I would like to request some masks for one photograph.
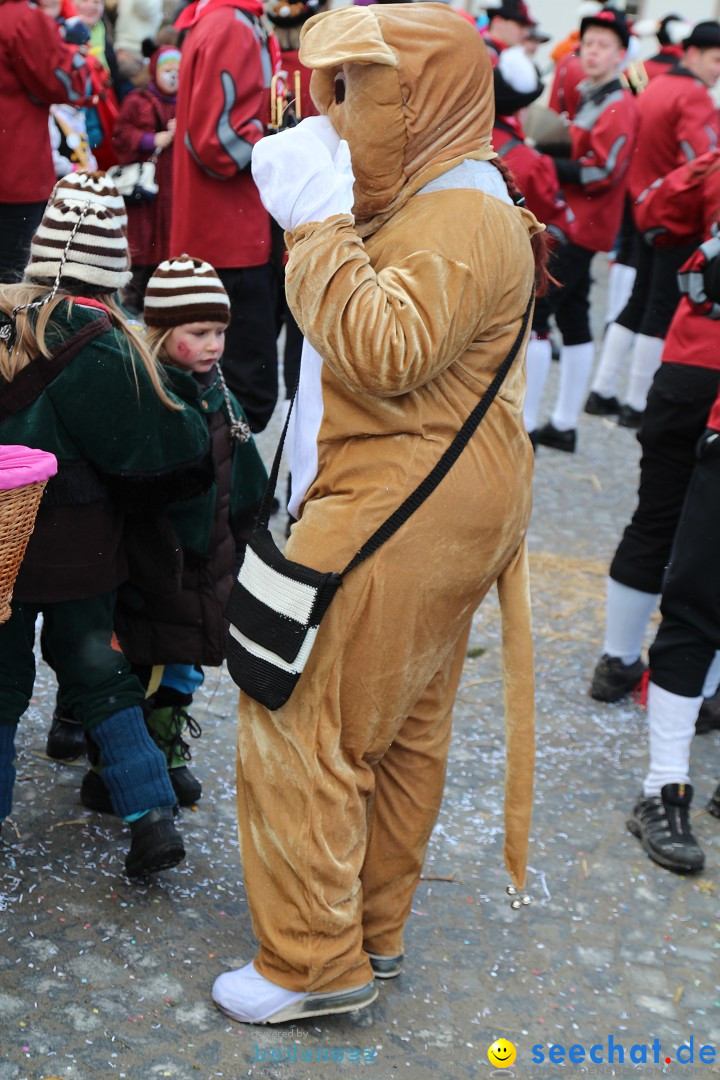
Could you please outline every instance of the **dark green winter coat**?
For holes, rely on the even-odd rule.
[[[49,481],[13,595],[18,602],[47,603],[96,596],[118,587],[128,575],[122,534],[126,513],[161,507],[174,500],[206,490],[212,479],[207,426],[193,409],[169,410],[159,399],[139,359],[133,367],[125,338],[112,324],[111,313],[95,301],[81,300],[56,307],[45,338],[54,355],[35,359],[10,382],[0,381],[0,443],[27,445],[56,454],[59,474]]]
[[[212,486],[202,494],[171,506],[167,515],[182,552],[182,577],[175,591],[169,595],[159,568],[131,560],[130,588],[122,589],[116,613],[116,629],[123,651],[132,663],[146,665],[184,663],[218,666],[225,657],[226,622],[224,612],[234,579],[238,549],[248,537],[267,481],[267,474],[251,435],[246,443],[231,439],[229,413],[216,367],[203,382],[190,373],[168,366],[166,370],[168,385],[206,424],[211,439],[214,479]],[[237,400],[230,394],[234,418],[246,419]],[[140,525],[139,534],[147,537],[147,522]],[[138,550],[142,559],[149,553],[146,545]]]

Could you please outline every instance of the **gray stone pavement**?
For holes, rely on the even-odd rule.
[[[531,539],[538,693],[537,793],[528,879],[535,903],[517,913],[510,909],[502,858],[503,733],[498,612],[492,598],[477,616],[457,704],[446,796],[407,930],[407,967],[400,979],[380,985],[378,1001],[364,1013],[275,1028],[250,1028],[228,1022],[213,1007],[209,993],[215,975],[252,957],[253,942],[238,856],[234,799],[235,688],[224,671],[210,670],[195,711],[204,731],[193,752],[205,792],[197,808],[181,816],[189,856],[181,866],[144,885],[132,885],[121,874],[128,833],[116,820],[83,810],[77,798],[83,765],[59,766],[42,754],[54,695],[51,675],[40,665],[34,701],[21,727],[15,807],[0,853],[0,1080],[196,1078],[354,1078],[515,1076],[540,1080],[578,1075],[665,1077],[714,1075],[720,1068],[698,1058],[702,1044],[720,1049],[720,991],[718,975],[720,824],[701,810],[720,773],[718,736],[698,737],[693,748],[697,833],[707,853],[707,868],[700,877],[682,878],[651,864],[624,826],[646,762],[643,710],[632,702],[603,707],[587,698],[588,679],[601,644],[605,568],[634,502],[638,449],[633,434],[599,418],[582,417],[577,455],[538,451]],[[514,1068],[492,1069],[486,1049],[500,1036],[518,1048]],[[694,1039],[694,1064],[677,1064],[677,1046]],[[624,1047],[624,1061],[607,1064],[609,1037]],[[630,1049],[649,1044],[648,1065],[629,1061]],[[572,1045],[584,1047],[584,1064],[568,1062]],[[602,302],[603,263],[599,263],[598,309]]]

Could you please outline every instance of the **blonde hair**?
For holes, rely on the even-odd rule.
[[[166,341],[176,327],[167,327],[147,326],[145,333],[145,342],[155,362],[158,363],[169,362],[169,358],[165,345]]]
[[[0,338],[0,376],[10,383],[26,367],[39,356],[48,359],[51,353],[46,341],[46,331],[59,304],[66,301],[71,309],[75,297],[59,290],[54,298],[39,308],[37,318],[30,318],[30,309],[20,310],[15,318],[16,328],[16,338],[10,350]],[[139,358],[158,397],[169,410],[182,410],[183,405],[169,396],[165,388],[162,370],[144,339],[129,323],[112,295],[104,295],[96,298],[110,310],[112,324],[122,335],[126,358],[131,362],[137,388],[139,393],[136,362]],[[47,287],[28,283],[0,287],[0,311],[10,317],[14,309],[35,302],[48,293]]]

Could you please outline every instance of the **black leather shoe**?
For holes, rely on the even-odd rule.
[[[619,402],[616,396],[607,397],[591,390],[583,410],[587,414],[599,416],[605,416],[618,415],[621,407]]]
[[[53,714],[46,745],[47,756],[57,761],[71,761],[85,755],[85,739],[82,723],[69,713],[64,713],[57,707]]]
[[[639,659],[631,664],[626,664],[619,658],[604,654],[598,662],[594,671],[589,693],[593,699],[608,703],[616,702],[634,689],[642,679],[646,669],[645,664]]]
[[[176,866],[185,856],[185,848],[181,837],[175,828],[172,808],[163,807],[152,810],[130,825],[132,839],[130,850],[125,860],[125,869],[128,877],[140,877]]]
[[[545,425],[537,429],[535,433],[536,443],[543,446],[570,453],[574,453],[576,448],[576,430],[572,429],[565,431],[561,431],[555,428],[549,420]]]
[[[665,868],[679,872],[696,872],[703,869],[705,861],[704,854],[692,832],[689,821],[689,813],[693,792],[691,784],[665,784],[659,796],[639,798],[627,823],[628,830],[640,839],[643,847],[651,859]]]
[[[633,429],[639,429],[642,418],[644,414],[642,410],[637,410],[627,404],[623,404],[619,409],[617,424],[622,427]]]

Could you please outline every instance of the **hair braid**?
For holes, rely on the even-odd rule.
[[[531,239],[531,243],[535,264],[536,286],[536,296],[545,296],[551,278],[548,272],[547,265],[550,251],[547,230],[535,234]],[[524,196],[517,186],[513,175],[509,167],[501,158],[495,157],[490,161],[500,172],[505,182],[510,196],[516,204],[524,205]]]

